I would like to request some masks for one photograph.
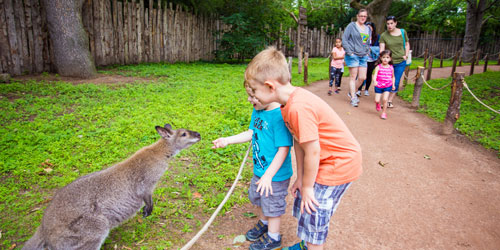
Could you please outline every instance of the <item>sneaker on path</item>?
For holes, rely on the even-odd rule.
[[[350,104],[354,107],[358,107],[359,101],[360,100],[356,98],[352,98]]]
[[[376,101],[375,105],[376,103],[376,110],[379,111],[381,110],[381,106],[379,102],[378,104]]]
[[[262,235],[266,234],[268,231],[268,226],[263,224],[261,220],[259,220],[257,224],[245,234],[246,239],[250,241],[255,241],[262,237]]]
[[[369,91],[367,90],[365,90],[364,94],[365,96],[369,96]]]
[[[341,89],[338,89],[334,91],[336,92],[334,93],[339,94],[340,90]]]
[[[387,117],[386,113],[382,113],[381,115],[381,119],[385,119],[383,120],[387,119]]]
[[[307,250],[307,248],[304,243],[304,241],[302,241],[300,242],[295,244],[295,245],[287,247],[282,248],[282,250]]]
[[[359,89],[356,93],[356,94],[359,98],[361,95],[361,91]]]
[[[276,250],[281,249],[281,237],[280,235],[278,240],[276,240],[272,239],[266,232],[259,240],[251,244],[249,249],[252,250]]]

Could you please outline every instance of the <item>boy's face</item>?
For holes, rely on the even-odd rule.
[[[249,82],[249,86],[250,90],[249,95],[251,94],[257,101],[263,105],[267,105],[275,101],[277,101],[272,98],[272,90],[270,86],[266,84],[252,83],[251,85]]]
[[[247,99],[253,106],[256,110],[262,110],[266,109],[268,105],[266,105],[262,104],[257,98],[256,99],[250,88],[246,88],[247,93],[248,95],[248,99]]]

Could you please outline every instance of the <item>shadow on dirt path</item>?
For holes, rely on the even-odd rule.
[[[394,101],[395,108],[388,110],[388,120],[381,120],[375,108],[372,88],[369,96],[362,96],[359,108],[349,106],[347,95],[348,79],[344,78],[342,82],[343,90],[338,94],[327,96],[328,81],[316,82],[305,88],[324,99],[341,117],[362,146],[364,174],[351,187],[344,197],[330,224],[330,233],[324,249],[500,249],[500,161],[494,152],[489,151],[458,134],[446,136],[439,134],[441,124],[410,108],[409,104],[398,98]],[[249,219],[243,216],[244,212],[251,211],[258,215],[258,210],[250,204],[235,209],[224,215],[219,215],[216,221],[192,249],[248,249],[249,242],[237,245],[232,244],[234,237],[247,231],[256,222],[256,218]],[[288,196],[288,210],[282,221],[283,246],[287,246],[300,240],[296,237],[296,221],[291,215],[292,197]],[[435,68],[432,77],[449,77],[450,68]],[[456,70],[468,73],[467,66]],[[189,240],[196,232],[184,237]]]

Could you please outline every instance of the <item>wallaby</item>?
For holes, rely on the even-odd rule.
[[[145,204],[142,213],[144,217],[148,216],[152,213],[153,207],[152,194],[156,184],[160,179],[168,167],[167,161],[180,151],[199,141],[201,137],[198,132],[182,129],[175,130],[167,123],[164,127],[158,126],[154,127],[162,138],[152,145],[142,148],[126,160],[108,168],[79,178],[64,187],[57,192],[45,211],[41,224],[31,239],[24,245],[23,249],[100,249],[110,230],[131,217]]]

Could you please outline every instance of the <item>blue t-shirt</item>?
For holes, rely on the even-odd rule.
[[[279,147],[289,146],[288,147],[293,146],[293,139],[283,120],[280,107],[269,111],[263,110],[253,110],[249,129],[253,130],[252,143],[254,167],[254,174],[260,178],[268,168],[277,152]],[[282,165],[273,178],[272,181],[282,181],[288,179],[292,176],[293,172],[292,168],[290,150]]]

